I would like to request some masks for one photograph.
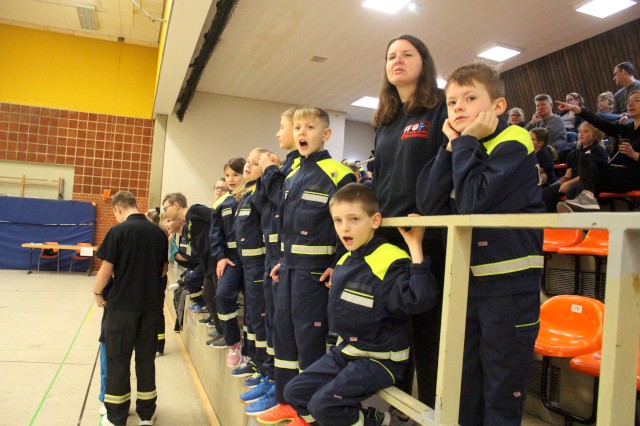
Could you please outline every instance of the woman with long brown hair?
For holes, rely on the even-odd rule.
[[[425,44],[415,36],[402,35],[390,40],[386,50],[384,76],[379,97],[379,105],[371,123],[376,127],[374,181],[374,190],[379,200],[382,216],[389,217],[405,216],[411,213],[417,213],[416,202],[416,184],[418,176],[426,164],[435,157],[440,146],[447,141],[441,129],[447,114],[443,91],[437,88],[435,64]],[[441,315],[441,303],[436,308],[412,318],[413,330],[412,356],[417,373],[419,399],[433,408],[435,397]],[[432,271],[441,287],[444,279],[444,251],[441,229],[427,229],[423,243],[424,252],[432,258]],[[396,229],[382,228],[380,233],[392,243],[406,249],[403,238]],[[407,370],[404,384],[398,384],[406,392],[411,393],[413,368]]]

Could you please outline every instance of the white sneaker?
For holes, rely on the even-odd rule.
[[[154,423],[155,417],[155,413],[154,416],[149,420],[141,420],[140,425],[141,426],[143,426],[147,425],[148,426],[152,426]]]
[[[175,291],[178,287],[179,289],[179,284],[177,283],[173,283],[175,284],[172,284],[168,286],[168,290]]]
[[[100,425],[103,426],[115,426],[114,424],[109,421],[107,415],[104,415],[101,420]]]
[[[577,197],[572,200],[567,200],[563,203],[568,206],[571,211],[597,211],[601,209],[597,201],[593,195],[589,194],[585,191],[582,191]]]
[[[100,407],[99,412],[100,416],[103,416],[107,414],[107,410],[105,405],[103,402]]]

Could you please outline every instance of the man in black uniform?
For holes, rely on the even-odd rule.
[[[110,229],[96,254],[103,260],[93,290],[97,305],[107,309],[105,324],[105,338],[107,358],[107,382],[104,402],[107,409],[107,415],[102,418],[101,425],[126,425],[131,396],[130,387],[130,368],[132,351],[135,347],[136,357],[137,395],[136,410],[141,420],[140,425],[152,425],[156,406],[157,393],[155,385],[155,370],[156,332],[163,300],[162,278],[167,272],[168,241],[161,229],[146,219],[145,215],[139,212],[135,198],[129,191],[119,191],[112,200],[114,214],[119,224]],[[105,302],[102,291],[113,275],[113,285]]]

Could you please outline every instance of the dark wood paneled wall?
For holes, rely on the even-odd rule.
[[[612,79],[613,68],[620,62],[631,61],[640,72],[640,20],[636,20],[510,70],[501,73],[501,77],[505,84],[508,108],[519,107],[525,111],[525,119],[530,120],[534,110],[534,96],[541,93],[549,94],[555,99],[564,101],[566,93],[577,92],[584,97],[587,108],[595,112],[597,96],[607,90],[614,92],[618,89]]]

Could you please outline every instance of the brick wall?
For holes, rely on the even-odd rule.
[[[154,120],[119,116],[0,103],[0,159],[38,163],[73,165],[75,169],[72,200],[95,202],[97,219],[95,240],[98,245],[110,227],[116,223],[108,201],[103,201],[102,196],[103,189],[110,189],[114,195],[120,189],[129,190],[136,196],[142,210],[147,210]]]

